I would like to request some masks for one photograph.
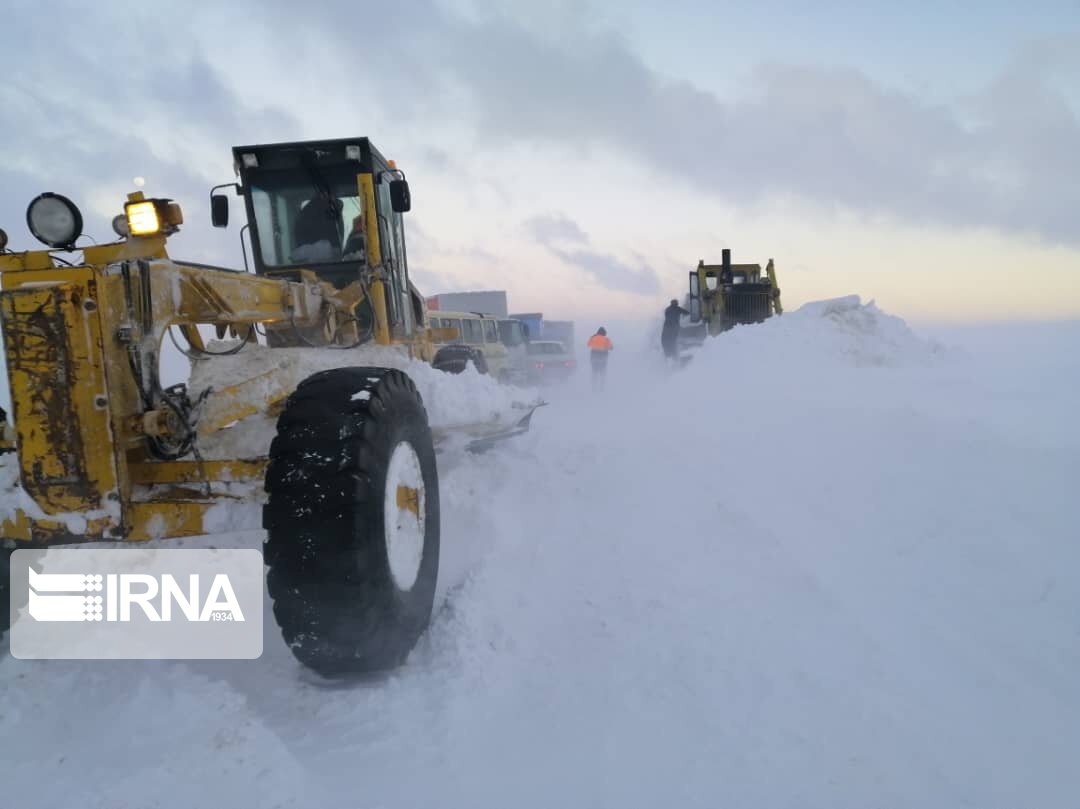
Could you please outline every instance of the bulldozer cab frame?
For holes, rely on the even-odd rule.
[[[715,335],[741,324],[759,323],[775,314],[783,314],[773,259],[763,268],[760,264],[732,264],[730,250],[723,249],[721,264],[707,264],[701,259],[697,268],[689,273],[689,298],[690,319],[693,324],[704,323],[710,335]]]

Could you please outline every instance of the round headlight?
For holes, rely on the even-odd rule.
[[[127,218],[124,214],[119,214],[112,219],[112,228],[117,235],[122,238],[127,238],[130,234]]]
[[[27,208],[27,223],[32,235],[48,247],[69,249],[73,248],[76,240],[81,234],[83,223],[81,214],[75,204],[62,195],[46,192],[34,199]]]

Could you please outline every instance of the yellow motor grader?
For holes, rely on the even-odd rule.
[[[392,346],[428,363],[437,360],[436,343],[447,337],[428,328],[423,298],[409,281],[403,215],[412,207],[407,179],[365,138],[236,147],[233,152],[238,182],[211,190],[212,224],[227,227],[230,189],[243,198],[252,249],[253,273],[172,260],[165,247],[184,219],[176,202],[133,192],[112,225],[119,238],[113,243],[75,248],[82,231],[82,214],[68,198],[42,193],[27,208],[28,228],[49,249],[15,252],[0,230],[0,313],[12,402],[15,452],[0,457],[19,466],[18,508],[0,521],[0,591],[6,591],[11,549],[97,541],[137,541],[213,533],[223,482],[264,481],[267,499],[263,511],[268,590],[283,637],[301,662],[325,674],[385,669],[403,660],[429,622],[439,558],[439,490],[432,434],[422,400],[408,374],[390,367],[332,367],[291,386],[273,369],[196,393],[184,385],[163,386],[158,372],[164,337],[179,335],[184,353],[207,361],[261,341],[272,349]],[[265,458],[210,459],[200,454],[200,441],[258,412],[276,415],[276,434]],[[471,436],[483,445],[526,429],[531,411],[510,428],[472,429]],[[226,352],[203,338],[207,326],[238,338]],[[8,626],[8,593],[0,592],[0,632]]]

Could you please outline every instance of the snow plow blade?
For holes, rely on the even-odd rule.
[[[542,402],[531,406],[527,413],[511,428],[480,438],[475,439],[467,444],[466,449],[472,453],[483,453],[490,449],[497,444],[503,441],[525,433],[530,429],[532,416],[539,407],[544,406],[547,402]]]
[[[456,448],[464,441],[463,448],[468,452],[476,454],[485,452],[505,440],[524,434],[530,429],[532,416],[539,407],[545,406],[547,402],[540,402],[521,406],[528,412],[514,420],[503,421],[499,420],[477,425],[465,425],[432,429],[437,451],[444,451],[452,446]]]

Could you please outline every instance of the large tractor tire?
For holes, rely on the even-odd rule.
[[[464,372],[469,362],[472,362],[480,374],[488,374],[489,370],[484,353],[470,346],[464,345],[448,345],[439,349],[432,362],[433,367],[448,373],[457,374]]]
[[[288,400],[278,422],[266,476],[267,503],[264,508],[265,554],[268,592],[274,603],[274,615],[288,646],[302,663],[326,677],[378,671],[400,666],[430,622],[439,563],[439,491],[434,448],[423,402],[410,378],[399,370],[372,368],[342,368],[315,374],[303,382]]]

